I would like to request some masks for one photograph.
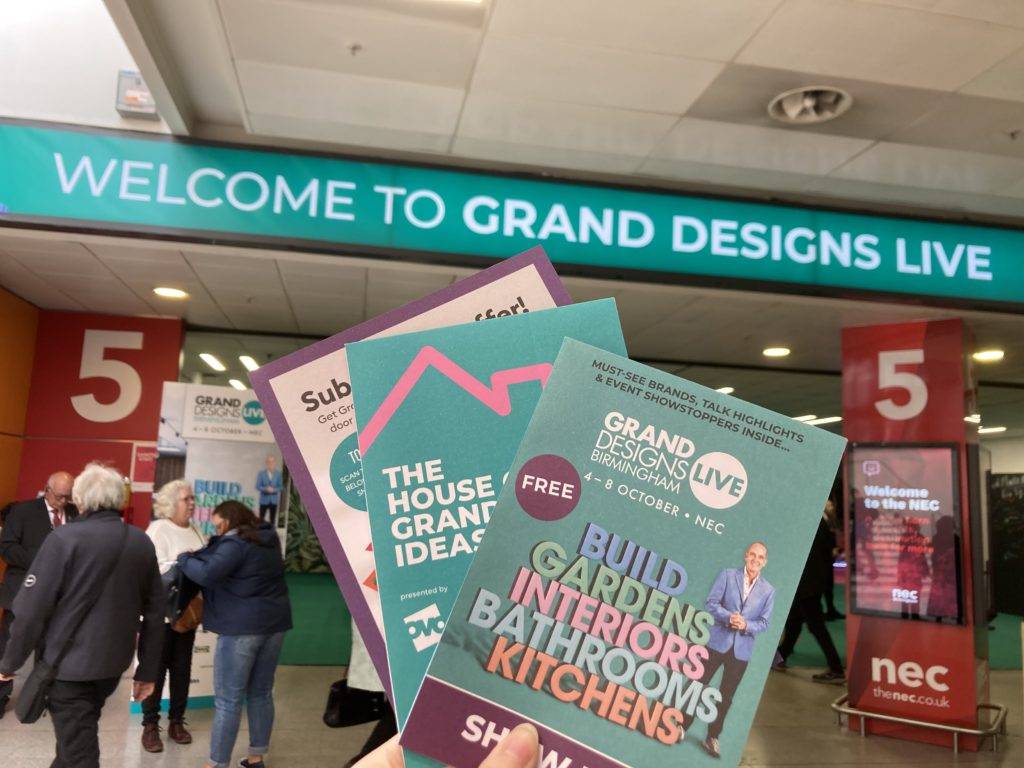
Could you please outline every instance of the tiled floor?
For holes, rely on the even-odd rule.
[[[1001,741],[999,752],[963,753],[957,758],[947,749],[878,737],[866,738],[837,727],[828,703],[841,693],[842,688],[813,684],[809,679],[812,670],[800,670],[771,674],[741,765],[778,768],[889,766],[912,768],[944,768],[948,766],[1024,766],[1021,671],[994,672],[992,678],[992,700],[1009,706],[1009,736]],[[365,740],[372,725],[333,730],[325,727],[320,720],[329,683],[342,675],[337,667],[281,667],[278,672],[276,693],[277,717],[268,765],[274,768],[340,768]],[[141,751],[139,717],[128,713],[127,688],[116,693],[108,702],[100,727],[104,766],[131,768],[199,768],[205,759],[211,721],[210,709],[189,713],[190,727],[197,740],[189,748],[168,743],[163,754],[151,755]],[[11,712],[0,723],[0,764],[6,768],[45,768],[53,758],[53,737],[48,718],[32,726],[19,725]],[[245,731],[244,718],[235,760],[244,756]]]

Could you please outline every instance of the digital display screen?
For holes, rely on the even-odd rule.
[[[949,446],[891,446],[859,444],[850,448],[851,524],[851,554],[850,571],[852,610],[857,613],[956,623],[962,621],[962,593],[960,571],[959,495],[956,448]]]

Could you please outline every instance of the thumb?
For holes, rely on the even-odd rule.
[[[533,768],[537,764],[539,752],[539,738],[537,730],[532,724],[524,723],[516,727],[501,741],[481,764],[479,768]]]

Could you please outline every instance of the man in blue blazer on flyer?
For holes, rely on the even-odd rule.
[[[713,757],[720,757],[719,739],[731,703],[751,657],[757,636],[768,628],[774,603],[775,588],[760,574],[767,562],[767,547],[763,542],[757,541],[749,545],[744,556],[744,567],[720,571],[706,599],[705,608],[715,619],[708,644],[709,655],[702,682],[708,684],[720,668],[724,671],[718,687],[723,697],[716,718],[709,725],[703,747]]]

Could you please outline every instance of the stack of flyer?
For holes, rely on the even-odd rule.
[[[368,649],[390,689],[408,765],[477,766],[508,729],[527,720],[540,734],[543,766],[737,765],[800,575],[845,445],[840,437],[627,359],[614,301],[609,299],[572,305],[545,257],[536,250],[497,265],[434,295],[259,370],[254,384]]]

